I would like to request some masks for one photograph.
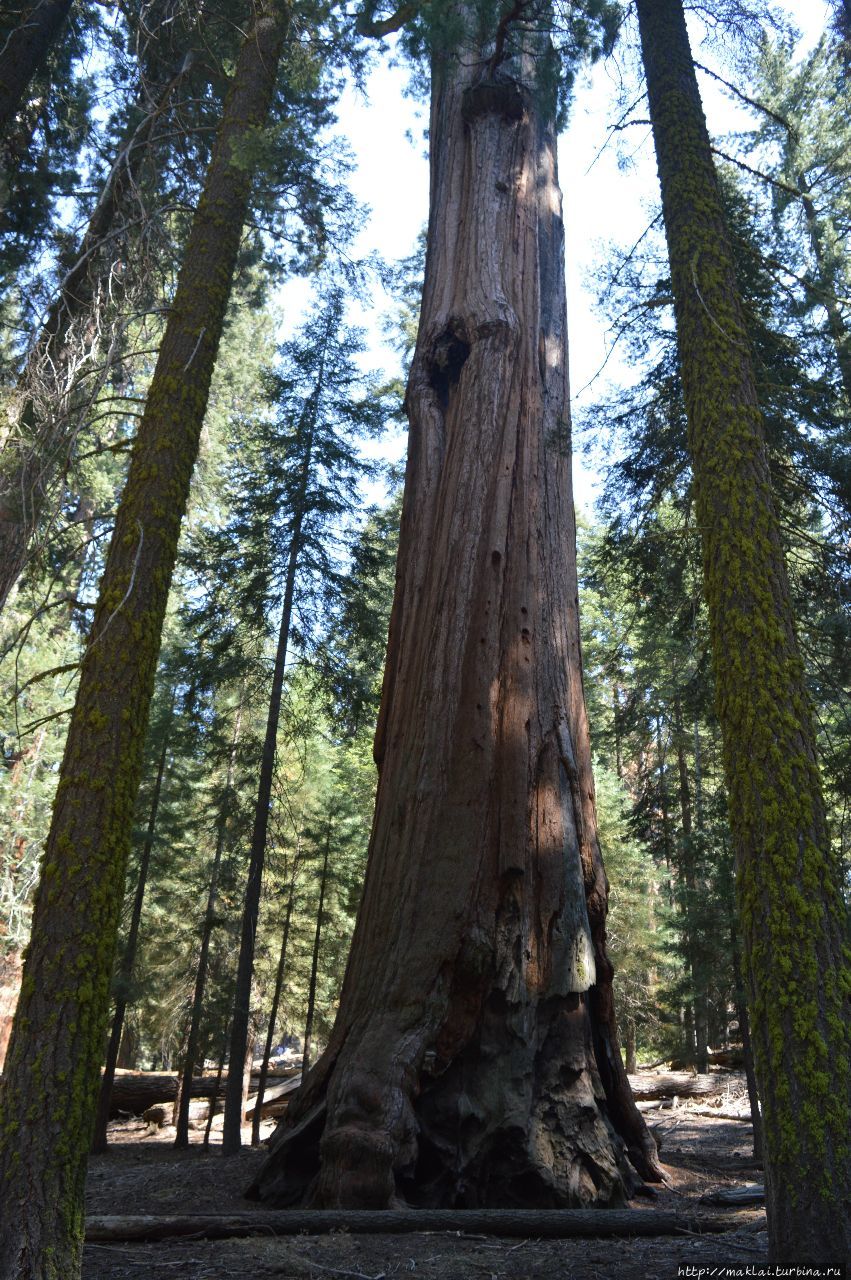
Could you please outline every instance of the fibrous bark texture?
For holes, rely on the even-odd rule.
[[[669,253],[711,636],[718,711],[738,868],[738,893],[754,1056],[763,1111],[771,1262],[825,1264],[851,1256],[849,981],[840,870],[828,833],[815,750],[815,736],[795,630],[750,355],[722,207],[680,0],[637,0]]]
[[[532,75],[532,57],[485,75],[489,50],[469,45],[435,59],[431,121],[431,208],[422,317],[407,395],[410,441],[395,598],[376,748],[380,777],[365,887],[338,1016],[327,1050],[308,1077],[250,1194],[275,1203],[307,1202],[322,1207],[380,1208],[405,1200],[416,1205],[553,1207],[621,1204],[632,1175],[618,1128],[645,1169],[652,1163],[651,1142],[629,1094],[615,1037],[605,933],[607,888],[596,833],[588,734],[581,681],[570,469],[562,222],[552,122]]]
[[[244,144],[267,118],[286,29],[286,6],[261,8],[241,52],[185,256],[117,516],[69,730],[33,918],[32,937],[0,1097],[0,1277],[4,1280],[72,1280],[79,1275],[83,1226],[83,1184],[95,1116],[101,1056],[109,1006],[109,988],[144,741],[168,591],[251,187],[251,173],[244,161]]]

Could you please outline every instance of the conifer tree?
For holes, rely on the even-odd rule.
[[[289,7],[272,3],[259,7],[236,66],[215,149],[193,225],[118,514],[82,670],[34,914],[32,937],[0,1097],[0,1277],[8,1280],[71,1280],[80,1273],[84,1177],[95,1114],[100,1056],[108,1008],[109,981],[123,890],[129,836],[166,600],[251,187],[251,168],[244,163],[244,150],[262,128],[270,106],[290,16]],[[24,1119],[33,1111],[41,1118],[37,1129]]]
[[[848,1011],[849,977],[839,869],[828,837],[811,714],[794,627],[787,574],[771,489],[763,426],[727,230],[680,0],[638,0],[637,7],[667,238],[711,635],[716,688],[738,871],[739,904],[757,1075],[764,1109],[770,1258],[774,1263],[826,1263],[851,1256],[851,1163],[849,1159],[851,1064]]]
[[[28,546],[58,486],[68,471],[77,425],[72,406],[73,378],[70,371],[73,361],[84,358],[74,347],[72,336],[81,324],[96,332],[99,324],[93,312],[97,299],[105,306],[106,297],[119,289],[112,270],[115,259],[114,226],[129,193],[135,191],[156,123],[166,110],[175,89],[191,64],[190,52],[160,92],[158,100],[127,131],[80,243],[73,255],[35,341],[30,346],[13,401],[12,422],[0,431],[0,612],[26,563]],[[90,339],[88,355],[93,355],[96,343]]]
[[[367,468],[357,454],[356,437],[377,429],[383,416],[379,400],[353,393],[362,376],[355,362],[360,336],[343,328],[344,299],[340,288],[332,286],[297,339],[285,347],[282,372],[276,377],[275,398],[278,402],[277,431],[268,433],[262,444],[249,501],[247,493],[226,536],[233,539],[233,553],[240,562],[250,561],[246,592],[261,597],[254,602],[265,625],[272,603],[282,598],[251,845],[232,1027],[223,1137],[224,1154],[232,1154],[241,1144],[242,1082],[233,1065],[246,1057],[255,944],[287,654],[295,608],[307,617],[310,594],[315,594],[318,575],[327,581],[334,577],[334,558],[329,546],[335,525],[354,503],[357,481]],[[299,601],[296,586],[309,585],[309,592]],[[256,558],[251,572],[252,551]]]

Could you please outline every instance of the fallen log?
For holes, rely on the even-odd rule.
[[[125,1071],[116,1073],[112,1089],[109,1115],[112,1120],[123,1114],[141,1115],[152,1107],[174,1101],[177,1094],[177,1073]],[[209,1098],[215,1096],[217,1087],[215,1075],[193,1076],[191,1094],[192,1098]],[[300,1072],[285,1069],[280,1075],[268,1076],[266,1096],[270,1097],[281,1082],[294,1089],[300,1081]],[[223,1097],[227,1076],[225,1071],[219,1086],[219,1097]],[[252,1084],[255,1088],[259,1082],[259,1073],[256,1078],[252,1074]]]
[[[738,1122],[748,1124],[752,1124],[752,1117],[749,1111],[742,1113],[729,1108],[704,1106],[688,1106],[687,1115],[693,1115],[716,1118],[721,1120]]]
[[[93,1216],[86,1218],[86,1241],[153,1241],[184,1237],[215,1239],[263,1235],[322,1234],[333,1231],[377,1234],[395,1234],[417,1232],[463,1232],[529,1238],[562,1238],[574,1236],[653,1236],[726,1232],[754,1224],[753,1213],[723,1214],[695,1214],[649,1210],[428,1210],[405,1209],[373,1211],[329,1210],[283,1210],[223,1215],[159,1216]]]
[[[670,1072],[660,1075],[630,1074],[628,1078],[634,1098],[638,1100],[658,1099],[676,1097],[688,1098],[697,1097],[707,1097],[722,1092],[726,1088],[727,1082],[723,1077],[709,1074],[697,1075],[687,1072]]]
[[[301,1083],[301,1074],[294,1077],[275,1084],[264,1089],[263,1102],[260,1115],[265,1115],[269,1105],[282,1098],[287,1097],[299,1088]],[[246,1107],[246,1116],[252,1116],[256,1105],[257,1094],[249,1097]]]
[[[765,1200],[765,1187],[760,1184],[749,1184],[744,1186],[718,1189],[700,1196],[700,1202],[708,1205],[719,1206],[729,1205],[735,1207],[742,1207],[763,1204]]]
[[[141,1115],[155,1105],[173,1102],[177,1095],[177,1075],[170,1073],[126,1072],[115,1076],[112,1089],[109,1114],[111,1119],[123,1114]],[[216,1091],[216,1076],[196,1076],[192,1082],[192,1097],[212,1097]],[[224,1081],[219,1089],[224,1088]]]

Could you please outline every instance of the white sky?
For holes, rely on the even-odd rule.
[[[601,318],[596,313],[593,286],[587,276],[610,240],[629,247],[648,225],[658,193],[655,161],[648,127],[637,126],[617,135],[620,147],[634,153],[633,163],[625,172],[619,169],[616,143],[600,151],[617,117],[615,67],[604,62],[578,80],[568,128],[558,143],[566,229],[566,267],[571,379],[575,410],[603,389],[602,380],[582,392],[604,362],[610,341]],[[428,213],[428,168],[423,131],[427,119],[424,107],[405,96],[407,73],[384,54],[367,82],[367,100],[352,90],[346,92],[339,110],[341,126],[355,155],[357,169],[349,181],[356,198],[373,211],[354,248],[363,255],[377,249],[387,260],[409,255]],[[701,75],[700,83],[710,131],[715,138],[747,125],[750,118],[713,82]],[[801,49],[812,47],[826,27],[830,10],[827,0],[780,0],[780,4],[803,34]],[[369,365],[396,368],[396,358],[383,344],[380,323],[392,303],[377,287],[372,316],[359,312],[356,318],[370,333]],[[575,459],[575,486],[578,505],[587,507],[593,499],[596,476]],[[290,323],[301,313],[306,296],[305,282],[294,282],[282,292],[285,312]],[[700,29],[690,24],[695,57],[713,67],[719,64],[712,50],[700,47]],[[402,432],[387,446],[395,459],[405,452]],[[618,376],[617,354],[607,364],[606,377]],[[735,83],[736,74],[720,66],[719,72]]]

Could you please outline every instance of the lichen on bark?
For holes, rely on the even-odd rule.
[[[636,0],[668,244],[711,637],[717,701],[737,861],[737,884],[754,1054],[764,1116],[770,1254],[773,1263],[829,1263],[851,1254],[851,1035],[848,1022],[851,985],[839,864],[828,832],[815,747],[815,733],[794,626],[785,562],[771,490],[762,420],[727,231],[680,0]]]

